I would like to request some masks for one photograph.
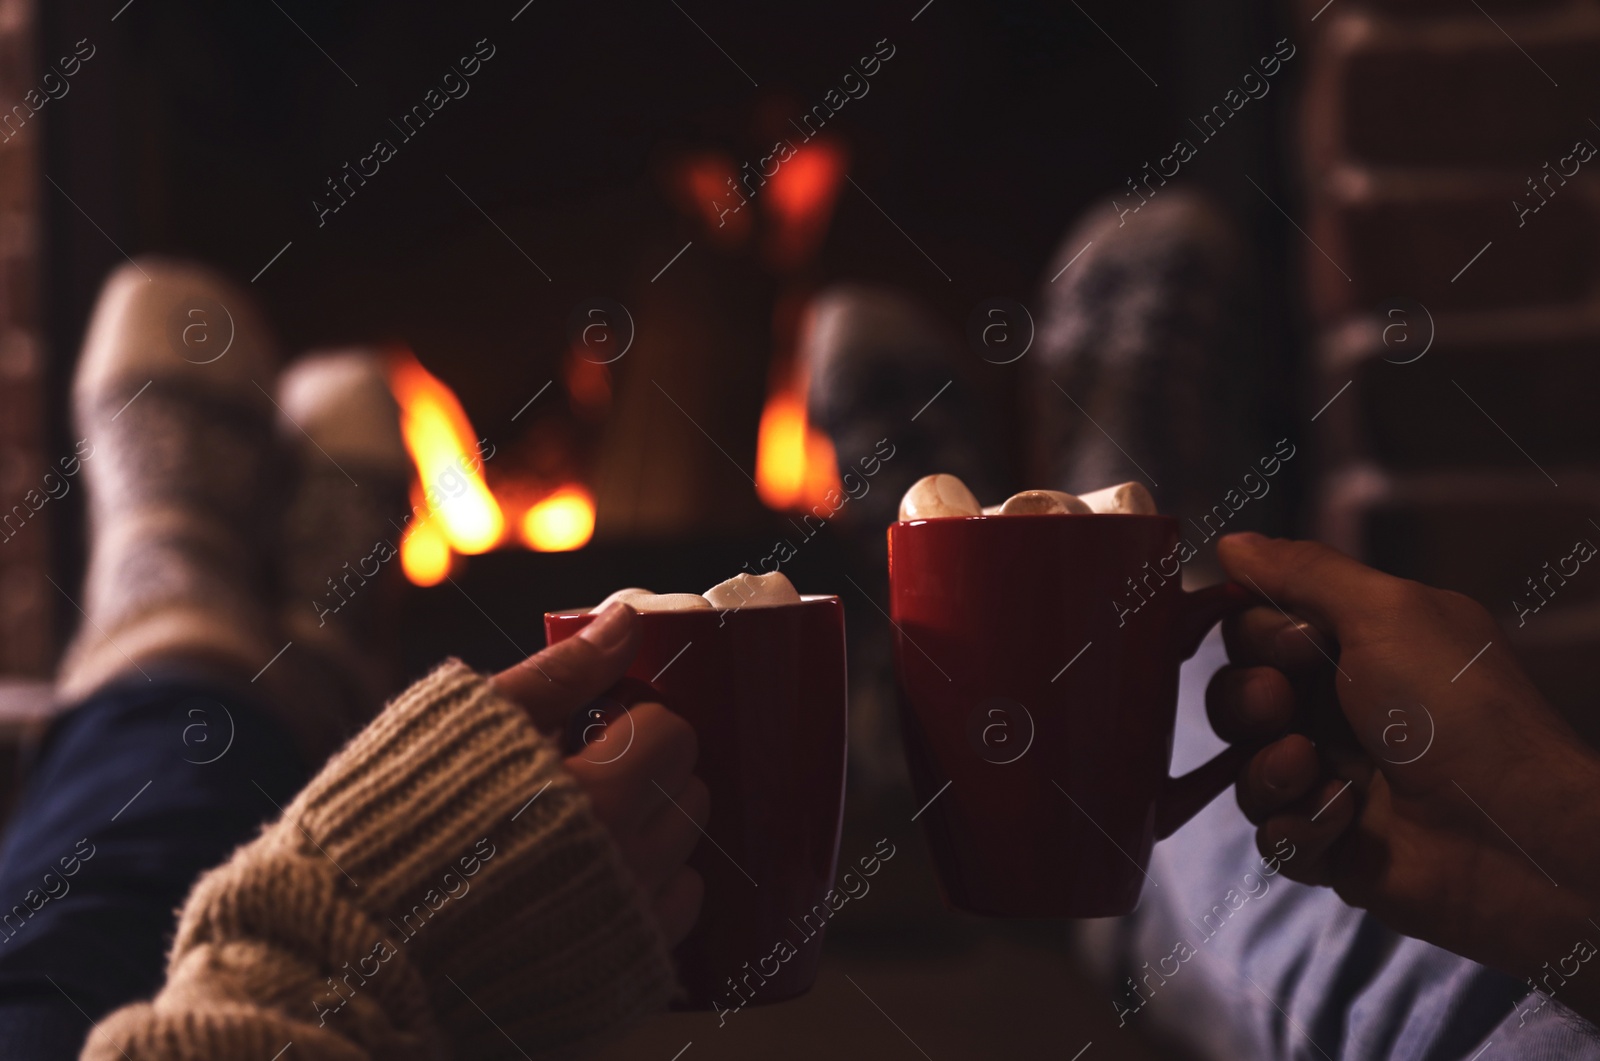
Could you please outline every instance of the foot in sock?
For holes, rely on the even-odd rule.
[[[809,374],[808,414],[832,439],[842,474],[855,471],[859,459],[884,455],[879,443],[886,439],[893,457],[885,461],[869,492],[840,511],[843,523],[871,533],[880,548],[882,529],[895,519],[899,497],[921,476],[939,472],[955,473],[982,493],[994,492],[994,464],[976,403],[961,378],[962,347],[954,330],[913,299],[887,288],[839,286],[820,293],[809,305],[799,351]]]
[[[88,492],[91,548],[80,604],[86,620],[64,655],[57,694],[71,701],[123,676],[136,678],[155,665],[178,659],[247,677],[258,672],[281,646],[270,609],[268,543],[286,487],[271,437],[277,356],[263,322],[248,297],[214,274],[188,264],[146,258],[113,273],[102,290],[82,351],[72,396],[78,432],[94,446],[94,459],[84,464]],[[222,356],[200,360],[180,339],[191,318],[228,335]],[[224,319],[210,320],[220,307]]]
[[[1046,276],[1055,276],[1073,258],[1070,269],[1043,287],[1038,340],[1026,364],[1034,404],[1031,483],[1072,492],[1135,478],[1149,484],[1162,511],[1181,516],[1209,510],[1256,457],[1261,370],[1244,243],[1231,221],[1205,198],[1190,192],[1168,192],[1120,227],[1111,211],[1082,222],[1064,239]]]
[[[296,666],[320,670],[341,688],[341,728],[353,734],[397,687],[399,675],[395,614],[400,582],[397,559],[407,502],[410,466],[399,429],[399,410],[388,387],[380,356],[375,351],[352,349],[311,353],[296,360],[283,374],[279,387],[279,433],[296,469],[296,491],[281,523],[280,618],[286,636],[313,658],[297,660]]]
[[[57,695],[71,702],[115,682],[177,668],[253,687],[291,735],[307,763],[317,764],[366,721],[389,689],[382,615],[394,611],[384,586],[371,585],[323,624],[314,608],[345,563],[369,569],[380,538],[397,547],[392,521],[404,508],[406,469],[395,407],[372,356],[346,352],[307,358],[278,381],[276,352],[263,319],[247,295],[205,269],[183,263],[148,258],[109,277],[92,319],[74,386],[74,408],[80,432],[96,449],[84,466],[90,507],[90,557],[81,598],[84,622],[64,656]],[[183,329],[203,319],[222,352],[198,358]]]

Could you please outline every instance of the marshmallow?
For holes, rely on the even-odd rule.
[[[591,613],[598,613],[613,603],[619,601],[625,602],[640,612],[684,611],[689,610],[709,610],[713,605],[702,595],[688,593],[656,594],[636,586],[615,591],[598,605],[591,609]]]
[[[903,497],[899,508],[899,517],[902,521],[942,517],[980,516],[982,509],[975,496],[959,478],[948,474],[937,474],[924,477],[913,484]]]
[[[1067,514],[1090,514],[1091,508],[1074,495],[1059,491],[1047,490],[1029,490],[1018,493],[1007,499],[1000,508],[1000,515]]]
[[[712,606],[702,595],[689,593],[673,593],[669,594],[649,595],[628,601],[635,609],[642,612],[663,611],[709,610]]]
[[[801,598],[788,579],[780,572],[774,571],[761,575],[739,574],[705,591],[703,597],[714,608],[725,610],[736,610],[743,607],[763,607],[801,603]]]
[[[599,613],[613,603],[623,601],[632,604],[636,598],[654,596],[653,592],[639,587],[630,587],[616,590],[597,605],[589,610],[594,613]]]
[[[1081,495],[1081,499],[1094,513],[1155,515],[1158,511],[1152,495],[1141,483],[1128,482]]]
[[[981,514],[985,516],[996,516],[1002,514],[1003,505],[991,505],[982,507]]]

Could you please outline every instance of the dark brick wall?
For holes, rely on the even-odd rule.
[[[42,491],[44,473],[53,460],[44,450],[42,375],[43,368],[38,316],[38,165],[41,114],[0,145],[0,516],[21,504],[30,516],[19,532],[0,541],[0,675],[41,676],[48,673],[53,660],[52,627],[55,592],[46,575],[50,558],[51,501],[34,513],[24,501],[30,490]],[[35,85],[33,0],[0,0],[0,112],[10,113]]]
[[[1308,59],[1299,149],[1310,243],[1302,242],[1311,310],[1318,329],[1309,406],[1314,412],[1347,387],[1315,420],[1322,462],[1318,512],[1321,535],[1385,569],[1470,594],[1496,612],[1545,691],[1578,722],[1589,715],[1600,640],[1600,563],[1584,564],[1531,614],[1518,607],[1541,603],[1528,587],[1586,538],[1600,546],[1600,420],[1593,407],[1600,390],[1600,154],[1584,162],[1573,151],[1579,140],[1600,148],[1600,4],[1593,0],[1472,4],[1423,0],[1337,0],[1318,17]],[[1323,5],[1308,0],[1295,6],[1307,19]]]

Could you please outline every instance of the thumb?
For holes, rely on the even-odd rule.
[[[1237,533],[1218,540],[1218,558],[1229,577],[1256,591],[1280,609],[1306,619],[1344,643],[1351,640],[1362,623],[1381,611],[1406,582],[1361,564],[1333,548],[1317,542],[1267,538],[1253,533]]]
[[[615,602],[572,637],[551,646],[493,677],[494,687],[528,711],[536,727],[547,730],[560,728],[572,713],[613,686],[623,676],[636,655],[641,634],[637,613],[625,603]]]

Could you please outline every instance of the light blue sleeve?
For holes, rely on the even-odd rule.
[[[1156,845],[1141,907],[1125,918],[1083,923],[1078,944],[1107,994],[1107,1004],[1132,1034],[1138,1029],[1186,1044],[1199,1056],[1224,1061],[1247,1058],[1311,1061],[1600,1061],[1600,1031],[1553,1000],[1529,1017],[1529,985],[1428,944],[1393,933],[1328,890],[1299,885],[1269,871],[1256,849],[1253,832],[1230,792],[1219,798],[1171,838]],[[1214,631],[1182,673],[1173,772],[1189,770],[1222,747],[1205,720],[1204,691],[1210,677],[1226,660],[1220,636]]]

